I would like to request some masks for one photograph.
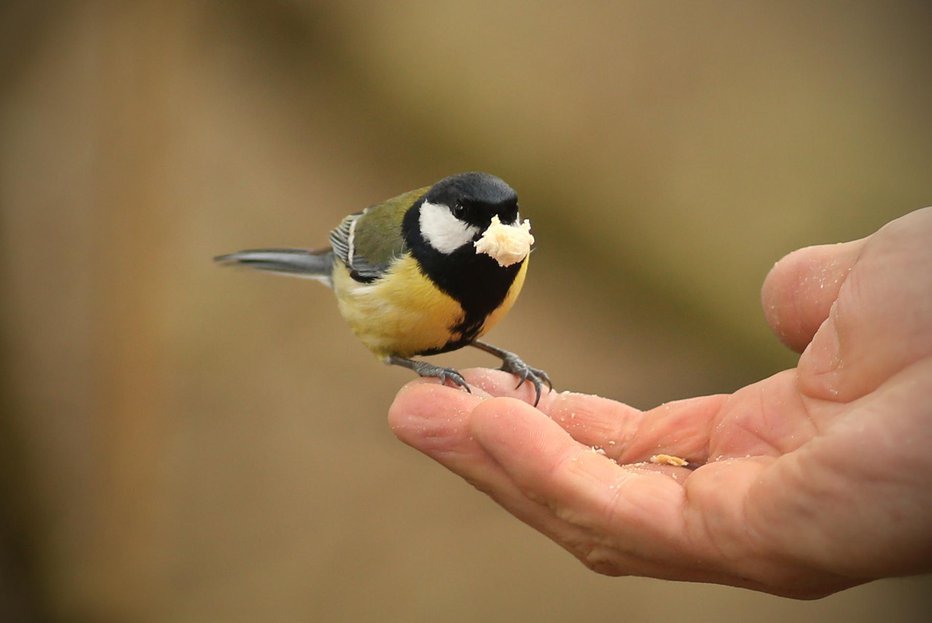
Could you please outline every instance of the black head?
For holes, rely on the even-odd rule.
[[[433,185],[422,200],[431,204],[446,206],[456,219],[484,230],[490,223],[493,216],[497,215],[503,224],[513,224],[518,217],[518,201],[516,192],[504,181],[493,175],[481,172],[468,172],[447,177]]]

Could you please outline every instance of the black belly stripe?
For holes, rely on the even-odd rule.
[[[444,346],[419,353],[425,355],[452,351],[467,345],[475,339],[489,315],[503,303],[524,261],[503,268],[491,256],[476,253],[473,245],[467,244],[449,254],[444,254],[431,247],[423,238],[418,227],[418,209],[412,209],[406,214],[403,224],[404,234],[409,250],[418,262],[421,272],[442,291],[457,301],[464,310],[464,317],[450,328],[451,338]]]
[[[420,269],[438,288],[456,300],[464,310],[464,316],[459,322],[450,327],[452,339],[443,346],[421,354],[434,354],[456,350],[475,340],[488,316],[503,303],[520,269],[523,262],[507,267],[501,267],[489,256],[476,254],[472,247],[467,247],[446,256],[431,249],[420,258]]]

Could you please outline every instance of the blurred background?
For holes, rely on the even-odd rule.
[[[452,475],[395,440],[385,422],[387,406],[411,373],[378,365],[342,323],[330,293],[316,284],[216,268],[211,256],[251,246],[320,247],[344,214],[457,171],[494,171],[516,188],[539,243],[524,295],[490,339],[548,370],[558,387],[606,395],[642,407],[696,394],[728,392],[794,364],[795,358],[771,337],[759,307],[759,285],[774,261],[799,246],[863,237],[899,215],[932,203],[932,12],[927,2],[520,2],[515,0],[356,2],[286,0],[79,2],[5,0],[0,20],[0,620],[49,622],[671,620],[909,621],[929,611],[930,578],[887,579],[815,602],[796,602],[736,589],[595,575]],[[454,353],[442,360],[456,366],[491,364],[481,353]]]

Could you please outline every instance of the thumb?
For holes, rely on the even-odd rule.
[[[773,331],[781,341],[796,352],[801,352],[808,346],[816,332],[829,315],[830,308],[837,298],[841,287],[863,248],[865,239],[851,242],[807,247],[791,253],[776,263],[765,280],[761,295],[763,310],[768,323]]]
[[[822,321],[800,358],[797,370],[801,390],[808,395],[824,399],[847,402],[871,392],[903,369],[922,359],[932,357],[932,247],[932,208],[926,208],[892,221],[865,240],[836,246],[839,251],[825,264],[827,273],[837,275],[824,283],[824,287],[801,286],[795,306],[799,328],[791,335],[803,343],[815,322]]]

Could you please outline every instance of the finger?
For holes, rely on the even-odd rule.
[[[648,461],[654,456],[664,454],[684,458],[693,466],[704,463],[708,457],[711,428],[715,417],[719,412],[725,396],[719,395],[701,397],[667,403],[646,412],[622,403],[601,397],[570,392],[552,392],[543,396],[538,408],[556,422],[579,443],[604,452],[619,463],[636,463]],[[464,377],[491,396],[525,398],[521,389],[515,390],[509,374],[494,370],[477,369],[463,371]]]
[[[484,368],[463,369],[462,373],[470,385],[477,387],[487,394],[493,396],[510,396],[524,401],[530,404],[534,404],[536,397],[536,391],[532,383],[526,382],[516,386],[516,376],[512,373],[494,369]],[[560,393],[545,386],[541,388],[541,397],[537,407],[541,408]]]
[[[623,445],[619,460],[625,463],[648,460],[657,455],[670,455],[686,460],[689,468],[694,468],[706,463],[709,458],[712,437],[719,415],[728,396],[724,395],[710,395],[665,403],[644,413],[640,425],[634,435]]]
[[[808,247],[791,253],[776,263],[766,278],[762,288],[762,304],[768,324],[781,341],[795,351],[802,352],[812,339],[821,324],[825,321],[842,285],[863,247],[864,239],[846,243]]]
[[[507,398],[492,398],[477,406],[470,420],[471,428],[478,443],[527,497],[544,502],[561,519],[596,533],[619,531],[619,526],[631,529],[631,552],[636,553],[635,541],[648,538],[668,541],[682,532],[683,487],[673,479],[661,474],[641,472],[620,466],[609,458],[575,442],[556,422],[543,416],[524,402]]]
[[[469,424],[472,411],[489,397],[480,389],[469,395],[461,390],[440,385],[421,378],[408,384],[400,390],[389,411],[389,422],[393,431],[400,440],[431,457],[487,494],[521,520],[561,543],[580,542],[585,538],[578,529],[555,517],[548,506],[524,495],[507,474],[488,454],[475,439]]]
[[[393,432],[399,439],[438,460],[458,460],[459,454],[467,458],[481,451],[476,444],[470,441],[466,420],[469,413],[486,397],[478,392],[468,393],[458,388],[452,388],[428,379],[418,379],[407,384],[399,392],[389,410],[389,423]]]
[[[899,371],[923,358],[932,356],[932,280],[932,246],[928,243],[932,233],[932,208],[925,208],[891,222],[867,239],[856,263],[844,283],[826,321],[820,328],[800,360],[798,367],[801,389],[808,395],[828,400],[847,402],[871,392]]]
[[[575,393],[550,391],[543,394],[537,408],[557,422],[580,443],[601,448],[614,455],[620,451],[625,441],[633,435],[637,428],[643,413],[639,410],[619,402],[595,396]],[[513,375],[498,370],[472,369],[463,372],[464,376],[473,384],[487,394],[496,397],[511,397],[528,402],[529,390],[524,387],[514,388]]]

